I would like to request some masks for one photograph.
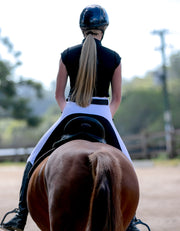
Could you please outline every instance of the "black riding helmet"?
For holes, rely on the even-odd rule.
[[[102,31],[104,33],[105,30],[109,24],[109,19],[107,13],[105,9],[98,5],[90,5],[83,9],[83,10],[80,16],[80,20],[79,22],[81,30],[84,31],[93,29],[97,29]]]

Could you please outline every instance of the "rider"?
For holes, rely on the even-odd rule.
[[[121,57],[114,51],[102,46],[101,41],[103,39],[104,33],[109,23],[108,16],[104,8],[98,5],[90,5],[83,10],[80,16],[80,27],[84,36],[84,41],[80,44],[66,49],[61,55],[56,85],[56,100],[62,112],[62,114],[58,121],[48,130],[40,140],[29,157],[27,163],[24,174],[20,191],[19,206],[17,214],[8,222],[3,224],[3,227],[9,230],[24,230],[27,218],[28,212],[26,200],[26,195],[28,183],[28,174],[37,157],[49,150],[54,142],[57,136],[61,131],[61,124],[64,119],[73,114],[85,114],[97,116],[105,118],[109,124],[117,142],[116,147],[120,149],[127,157],[131,161],[129,154],[115,127],[112,119],[119,106],[121,99]],[[70,79],[70,91],[68,100],[65,99],[65,90],[68,76]],[[127,231],[138,231],[134,224],[134,220],[133,219]],[[109,94],[109,88],[111,84],[111,101],[108,100]]]

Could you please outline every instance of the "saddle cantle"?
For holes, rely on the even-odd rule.
[[[78,139],[87,140],[93,142],[97,142],[106,143],[105,138],[105,130],[103,126],[97,119],[86,116],[79,116],[72,119],[68,122],[67,123],[64,128],[63,134],[60,140],[54,143],[53,147],[56,148],[63,144],[72,140]]]

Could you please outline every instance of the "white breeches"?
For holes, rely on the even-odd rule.
[[[84,108],[77,105],[76,103],[69,101],[67,103],[61,116],[51,127],[42,137],[37,144],[33,150],[27,161],[29,161],[33,164],[38,154],[47,140],[50,136],[54,130],[61,122],[64,118],[72,114],[80,113],[87,114],[96,115],[101,116],[107,119],[111,125],[115,133],[122,151],[131,162],[132,162],[129,154],[124,143],[121,138],[113,122],[110,110],[109,105],[101,105],[91,104],[88,106]]]

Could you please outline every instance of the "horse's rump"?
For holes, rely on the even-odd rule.
[[[48,230],[57,231],[61,230],[66,231],[118,231],[125,230],[135,213],[138,202],[139,192],[137,178],[133,168],[128,159],[117,149],[109,145],[100,143],[92,143],[87,141],[77,140],[65,144],[54,151],[50,157],[43,162],[33,174],[28,189],[28,203],[32,217],[42,231]],[[41,211],[38,207],[43,204],[44,206],[43,217]],[[40,201],[34,204],[34,201]]]

